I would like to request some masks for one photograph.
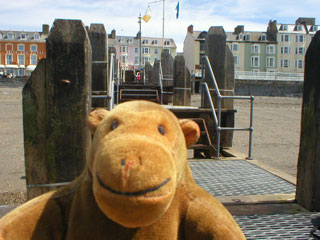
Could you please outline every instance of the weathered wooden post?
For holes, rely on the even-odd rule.
[[[162,71],[164,78],[163,86],[173,86],[173,79],[174,60],[172,56],[170,54],[168,49],[164,49],[161,54],[161,63]]]
[[[205,52],[209,59],[220,91],[221,95],[234,96],[234,61],[233,56],[229,48],[226,44],[226,35],[224,29],[221,27],[210,27],[206,39],[205,48]],[[234,127],[234,122],[233,99],[222,99],[221,103],[222,113],[221,121],[221,125],[225,127]],[[212,98],[216,108],[218,107],[217,102],[217,94],[214,88],[213,82],[209,72],[208,66],[206,64],[205,71],[205,79],[208,84]],[[232,145],[233,131],[225,131],[221,133],[221,140],[222,146],[227,147],[231,147]],[[213,120],[207,120],[209,132],[214,132],[215,128]],[[210,107],[209,100],[205,94],[202,103],[203,103],[202,107]],[[210,139],[214,142],[214,139]]]
[[[310,44],[305,57],[305,71],[302,110],[301,129],[300,144],[300,148],[298,160],[297,188],[296,197],[298,204],[311,211],[320,211],[320,130],[320,83],[319,79],[320,73],[320,31],[318,31]]]
[[[152,77],[149,81],[150,84],[155,85],[159,85],[160,79],[159,80],[160,66],[160,61],[158,60],[154,62],[152,73]]]
[[[90,138],[86,125],[86,119],[91,107],[90,95],[91,89],[91,47],[87,32],[81,20],[63,20],[57,19],[54,23],[46,43],[47,59],[41,61],[24,88],[23,93],[23,111],[26,171],[27,179],[27,193],[29,199],[47,191],[51,184],[71,181],[80,174],[84,166],[89,152]]]
[[[107,36],[106,31],[103,24],[91,24],[88,32],[90,40],[92,51],[92,91],[99,91],[104,93],[101,95],[106,95],[107,88],[108,58],[108,47]],[[107,99],[100,98],[102,99],[92,99],[92,107],[107,107]]]
[[[174,81],[173,86],[174,84],[173,91],[173,105],[188,106],[192,105],[191,104],[191,75],[189,71],[185,65],[185,61],[184,56],[177,56],[175,57],[174,68]]]

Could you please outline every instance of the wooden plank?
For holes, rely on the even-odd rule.
[[[48,182],[48,178],[46,162],[46,107],[45,86],[46,64],[46,59],[42,59],[38,64],[37,68],[33,71],[31,76],[24,87],[22,92],[23,114],[24,145],[25,158],[26,180],[27,185],[32,184],[44,184]],[[27,188],[27,198],[30,199],[43,193],[48,191],[48,188]]]

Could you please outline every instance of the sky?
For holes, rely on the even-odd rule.
[[[117,36],[136,36],[139,30],[138,18],[140,13],[144,15],[149,4],[151,11],[151,18],[148,23],[142,22],[142,36],[147,37],[162,37],[163,4],[161,0],[69,0],[10,0],[0,0],[0,11],[1,17],[0,26],[0,30],[33,31],[42,31],[42,24],[47,24],[51,27],[55,19],[80,19],[85,25],[90,26],[91,23],[103,23],[108,34],[115,28]],[[316,18],[316,24],[319,25],[320,17],[320,0],[235,0],[179,0],[179,19],[176,19],[176,7],[178,0],[165,0],[165,6],[164,11],[165,15],[164,34],[166,38],[173,38],[176,43],[178,52],[183,52],[183,43],[186,36],[188,26],[192,24],[195,31],[207,31],[212,26],[222,26],[225,31],[233,31],[237,25],[244,25],[246,31],[266,31],[269,20],[277,20],[278,23],[293,24],[300,17],[311,17]]]

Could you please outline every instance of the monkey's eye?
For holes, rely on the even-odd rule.
[[[119,124],[117,120],[113,120],[110,126],[110,129],[113,130],[117,128]]]
[[[162,125],[158,125],[158,130],[161,135],[165,135],[165,130],[163,126]]]

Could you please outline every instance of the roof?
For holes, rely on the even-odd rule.
[[[277,24],[277,28],[280,34],[281,33],[294,33],[298,34],[299,33],[306,34],[307,32],[305,28],[305,26],[310,34],[315,34],[316,32],[316,31],[320,30],[320,25],[306,25],[304,26],[303,24],[283,24],[279,23]]]
[[[22,31],[1,30],[0,30],[0,40],[13,41],[44,41],[47,37],[48,35],[41,32]]]

